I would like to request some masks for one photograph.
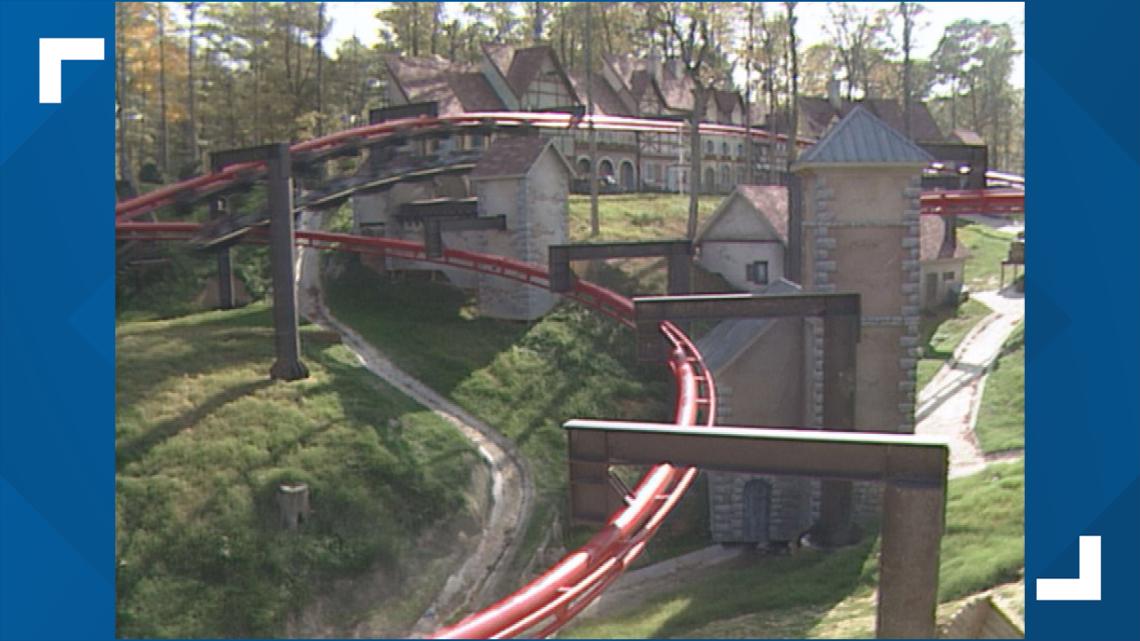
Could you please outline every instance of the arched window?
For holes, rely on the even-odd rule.
[[[577,159],[577,169],[579,177],[586,178],[589,176],[590,170],[590,159],[585,157]]]
[[[722,156],[728,157],[729,153],[729,146],[728,142],[722,142]]]
[[[709,154],[713,154],[714,152],[714,143],[712,140],[708,140],[707,142],[706,140],[706,153]]]
[[[614,176],[614,166],[612,161],[608,159],[603,159],[599,164],[599,176]]]
[[[700,186],[700,191],[703,193],[713,193],[715,190],[715,170],[711,167],[706,167],[704,174],[704,184]]]
[[[722,165],[720,169],[721,187],[724,189],[729,189],[731,186],[731,182],[730,169],[728,165]]]
[[[621,162],[621,185],[624,191],[636,191],[635,178],[635,174],[633,164],[627,160]]]

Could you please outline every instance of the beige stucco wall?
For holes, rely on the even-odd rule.
[[[837,270],[831,279],[838,292],[857,292],[861,294],[861,311],[864,316],[899,316],[902,303],[901,287],[903,275],[901,265],[904,258],[901,242],[905,231],[901,225],[886,227],[846,227],[832,228],[830,232],[837,242],[830,257],[837,263]]]
[[[703,235],[699,248],[699,262],[705,269],[719,274],[740,291],[757,291],[764,286],[747,281],[746,266],[755,261],[768,261],[769,283],[784,277],[784,245],[770,225],[758,215],[746,201],[738,196],[731,196],[723,213]]]
[[[739,357],[721,371],[714,373],[718,391],[731,390],[720,401],[731,409],[721,413],[725,422],[734,425],[797,426],[803,423],[803,408],[802,361],[801,357],[803,324],[798,318],[778,319]]]

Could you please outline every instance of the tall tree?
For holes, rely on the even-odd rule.
[[[790,129],[787,143],[787,163],[789,170],[799,154],[797,145],[798,139],[799,104],[798,95],[798,46],[795,28],[797,19],[795,13],[797,2],[785,2],[788,33],[788,48],[791,65],[790,82],[790,114]]]
[[[874,67],[882,63],[885,58],[884,43],[887,22],[881,9],[861,8],[846,2],[829,5],[830,21],[826,29],[829,34],[845,73],[846,98],[852,100],[857,92],[864,97],[871,97],[874,91],[871,81]]]
[[[652,6],[656,22],[667,30],[676,46],[686,77],[690,83],[693,102],[689,120],[690,137],[689,154],[690,199],[687,226],[687,238],[695,238],[699,215],[699,198],[701,182],[701,145],[700,124],[704,119],[712,82],[720,77],[709,63],[716,45],[713,39],[709,11],[711,6],[701,3],[663,3]]]
[[[901,22],[901,29],[900,48],[903,54],[902,83],[902,92],[904,115],[904,132],[908,137],[912,137],[912,106],[914,99],[913,68],[912,58],[913,40],[913,31],[916,25],[917,18],[925,9],[923,5],[911,2],[899,2],[897,12]]]
[[[188,155],[185,169],[190,172],[194,172],[197,168],[198,162],[198,139],[196,101],[197,89],[194,70],[197,53],[197,12],[203,2],[186,2],[185,6],[189,23],[187,31],[187,83],[186,87],[187,99],[187,113],[186,140],[185,145]]]
[[[159,73],[160,112],[159,119],[160,135],[159,133],[160,163],[161,173],[164,179],[169,175],[169,120],[167,110],[166,53],[167,9],[162,2],[153,3],[153,9],[158,29]]]

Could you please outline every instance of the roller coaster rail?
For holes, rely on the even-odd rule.
[[[435,633],[435,638],[481,638],[544,637],[557,631],[600,595],[634,561],[694,480],[697,469],[661,463],[651,468],[624,498],[625,507],[615,512],[599,532],[536,579],[499,602]],[[600,130],[681,133],[686,123],[611,117],[578,118],[565,114],[508,112],[409,118],[360,127],[293,145],[290,150],[294,162],[313,162],[352,152],[394,136],[437,128],[459,131],[481,128],[568,128],[589,124]],[[264,162],[237,163],[116,204],[116,232],[119,240],[190,241],[199,233],[200,225],[192,222],[141,222],[134,219],[168,205],[184,205],[250,185],[266,171]],[[294,238],[299,246],[383,256],[474,271],[549,289],[549,275],[545,268],[503,257],[446,248],[439,257],[429,257],[423,244],[398,239],[319,231],[297,231]],[[673,422],[678,426],[713,425],[717,409],[713,380],[693,342],[674,324],[665,321],[659,328],[673,349],[668,362],[678,388]],[[980,190],[973,192],[927,192],[922,195],[923,213],[943,215],[969,211],[1014,212],[1024,201],[1010,190]],[[632,328],[634,308],[630,299],[590,282],[577,280],[565,296]],[[252,228],[241,241],[259,243],[269,241],[266,228]],[[745,128],[722,125],[701,125],[706,133],[746,133]],[[748,131],[754,138],[782,138],[757,129]],[[808,144],[812,141],[800,138],[798,144]]]
[[[551,129],[567,129],[592,124],[596,130],[675,134],[685,131],[686,123],[610,116],[576,116],[554,113],[488,112],[436,117],[419,117],[388,121],[347,130],[293,145],[290,150],[295,161],[308,162],[324,159],[361,149],[390,137],[431,129],[446,129],[458,132],[493,127],[506,129],[528,127]],[[116,204],[116,217],[120,220],[131,220],[164,206],[190,203],[249,183],[264,173],[264,162],[230,164],[216,172],[189,179]],[[969,208],[997,214],[1023,211],[1024,190],[986,190],[932,191],[924,192],[921,199],[923,214],[972,213]],[[700,126],[703,133],[747,134],[762,140],[787,140],[786,136],[757,129],[707,123]],[[1017,176],[988,171],[1008,182]],[[798,145],[812,144],[812,139],[799,137]]]

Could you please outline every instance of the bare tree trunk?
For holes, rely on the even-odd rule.
[[[544,30],[544,26],[545,18],[543,4],[542,2],[534,2],[533,5],[534,14],[533,35],[533,44],[537,45],[542,41]]]
[[[586,3],[586,35],[585,44],[587,89],[587,112],[590,118],[589,131],[590,166],[589,175],[591,200],[590,201],[590,215],[591,237],[596,237],[600,231],[600,225],[598,207],[598,179],[596,130],[593,123],[594,109],[592,81],[593,68],[592,47],[592,4]]]
[[[754,167],[752,130],[752,73],[754,50],[755,24],[755,2],[750,2],[748,13],[747,53],[746,66],[745,107],[745,156],[747,180],[749,184],[755,183],[754,174]]]
[[[691,116],[690,125],[690,194],[687,227],[687,238],[691,240],[695,238],[697,230],[699,214],[699,196],[705,187],[701,174],[701,148],[700,123],[703,119],[705,107],[707,100],[705,88],[701,82],[694,78],[694,105]]]
[[[324,134],[323,94],[323,61],[324,57],[323,48],[326,2],[320,2],[318,6],[318,15],[316,45],[315,49],[316,61],[316,110],[317,114],[316,133],[319,137]],[[433,50],[435,37],[433,34]]]
[[[794,13],[797,2],[786,2],[789,36],[789,55],[791,63],[791,97],[791,119],[789,136],[787,144],[787,154],[789,171],[798,154],[797,144],[798,140],[798,60],[797,41],[795,29],[796,18]]]
[[[442,11],[441,3],[437,2],[431,2],[430,6],[433,13],[432,18],[432,33],[430,39],[430,54],[435,55],[438,51],[438,35],[440,31],[440,23]]]
[[[121,42],[117,42],[116,85],[116,96],[118,104],[118,124],[119,178],[128,182],[132,192],[136,194],[140,193],[138,182],[132,166],[127,127],[128,120],[126,45]],[[128,10],[125,4],[116,4],[116,28],[119,33],[125,32],[125,18],[124,13]]]
[[[187,146],[189,157],[188,170],[193,171],[198,166],[198,142],[196,104],[196,90],[194,68],[196,53],[196,15],[199,2],[188,2],[187,6],[189,22],[187,68],[188,115]]]
[[[904,132],[908,138],[913,138],[912,132],[911,113],[912,102],[911,71],[912,64],[911,59],[913,17],[912,12],[916,10],[906,2],[900,2],[899,10],[903,20],[903,40],[902,45],[904,58],[903,63],[903,88]]]
[[[157,9],[159,48],[159,82],[160,104],[160,163],[163,180],[168,180],[169,164],[169,132],[167,116],[166,65],[165,51],[166,47],[166,10],[163,4],[157,3]]]

